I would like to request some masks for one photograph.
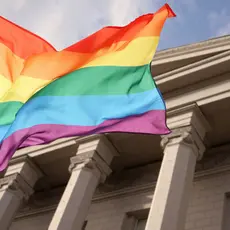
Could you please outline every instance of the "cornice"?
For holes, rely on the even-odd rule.
[[[152,65],[154,66],[155,65],[160,64],[174,60],[179,60],[185,58],[185,56],[188,58],[196,56],[210,54],[219,52],[223,52],[230,49],[230,36],[224,36],[222,37],[221,37],[200,42],[186,45],[169,49],[164,50],[157,52],[153,59]]]
[[[224,99],[230,97],[230,87],[229,72],[227,75],[226,73],[224,74],[207,79],[205,79],[202,81],[192,84],[187,87],[182,87],[179,89],[169,92],[164,95],[165,100],[167,109],[167,112],[175,110],[178,108],[183,107],[190,104],[195,103],[199,106]]]
[[[54,205],[50,205],[43,207],[41,207],[37,209],[28,209],[28,210],[23,212],[19,212],[15,218],[15,220],[24,218],[45,213],[48,212],[54,212],[57,207],[57,204],[52,204]]]
[[[204,88],[210,89],[207,93],[212,97],[216,95],[216,90],[211,90],[213,87],[218,89],[219,85],[224,84],[223,90],[220,92],[223,94],[227,91],[229,94],[230,90],[229,86],[230,60],[230,50],[225,52],[205,59],[176,69],[156,76],[154,78],[158,87],[159,87],[166,101],[166,105],[172,100],[176,97],[180,97],[180,98],[189,96],[190,98],[194,97],[195,101],[200,99],[195,99],[198,95],[201,97],[200,100],[207,100],[208,97],[202,91],[200,88],[202,84],[203,89]],[[170,105],[170,109],[175,109],[175,106]],[[216,83],[213,83],[218,79],[220,80]],[[199,91],[199,93],[196,97],[197,91]],[[178,103],[179,106],[182,103]]]
[[[213,65],[217,65],[223,62],[229,61],[230,59],[230,50],[228,50],[224,52],[204,59],[205,60],[201,60],[194,63],[189,64],[162,74],[158,75],[155,77],[154,78],[157,84],[159,85],[163,83],[167,80],[167,81],[176,79],[185,75],[192,72],[196,72],[202,69],[208,68],[209,67]]]

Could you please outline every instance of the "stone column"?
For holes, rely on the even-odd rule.
[[[96,189],[98,184],[104,182],[106,178],[111,172],[109,166],[114,156],[118,155],[116,151],[109,141],[107,140],[105,136],[95,136],[97,137],[92,137],[87,141],[80,144],[76,156],[71,159],[71,163],[70,168],[71,175],[65,190],[54,215],[49,227],[49,230],[70,230],[81,229],[87,216],[91,201]]]
[[[149,215],[145,230],[184,230],[187,209],[189,200],[189,196],[191,192],[196,162],[202,155],[204,151],[204,147],[196,131],[189,128],[185,130],[179,130],[179,132],[174,132],[169,136],[163,138],[162,143],[164,147],[164,155],[152,202]]]
[[[42,174],[38,168],[27,158],[23,158],[23,160],[14,163],[9,166],[3,178],[0,179],[0,230],[8,230],[14,217],[23,201],[28,199],[33,192],[33,187],[39,178],[41,178]]]

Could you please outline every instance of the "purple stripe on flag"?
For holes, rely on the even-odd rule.
[[[126,117],[122,119],[118,119],[108,120],[97,126],[73,126],[50,124],[42,125],[37,125],[30,128],[19,130],[14,133],[4,140],[1,145],[0,150],[0,171],[4,170],[7,166],[10,159],[17,149],[25,147],[49,143],[57,139],[66,137],[81,136],[104,133],[115,132],[139,133],[152,134],[167,134],[171,131],[167,128],[166,121],[166,114],[165,110],[153,110],[143,114],[130,117]]]

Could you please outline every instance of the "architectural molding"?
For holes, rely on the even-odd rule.
[[[96,135],[95,136],[91,136],[89,140],[89,138],[80,140],[76,156],[71,158],[71,162],[69,168],[70,173],[74,170],[78,170],[84,168],[86,169],[95,171],[95,173],[95,174],[99,174],[96,171],[100,170],[99,171],[100,178],[100,182],[103,183],[108,175],[110,175],[112,171],[109,166],[111,162],[114,157],[119,155],[117,151],[111,143],[107,138],[106,136],[100,135],[102,136]]]
[[[0,191],[5,190],[9,192],[13,193],[21,199],[28,200],[29,198],[33,193],[33,188],[35,184],[43,175],[43,174],[31,160],[27,157],[21,157],[19,160],[19,158],[10,162],[10,163],[4,174],[4,177],[0,179]]]
[[[210,125],[205,117],[196,103],[192,103],[192,104],[187,105],[168,112],[167,124],[168,126],[171,130],[175,130],[174,132],[178,134],[178,132],[182,132],[183,134],[183,127],[187,127],[190,126],[194,128],[199,135],[202,140],[204,139],[206,132],[210,131],[211,129],[211,125]]]
[[[85,158],[85,160],[79,159],[79,156],[78,156],[71,158],[71,163],[69,167],[69,171],[71,172],[76,170],[80,170],[83,169],[93,171],[93,175],[99,176],[101,184],[102,183],[105,181],[106,177],[110,175],[112,171],[108,165],[101,159],[100,158],[96,152],[95,151],[90,154],[92,156],[89,156],[89,154],[83,154],[81,155],[86,155]]]
[[[191,130],[190,132],[189,127],[187,127],[182,129],[176,130],[174,130],[172,134],[170,134],[167,136],[163,136],[160,144],[163,149],[167,148],[166,147],[166,146],[178,144],[182,143],[186,145],[196,145],[195,142],[192,137]]]
[[[100,156],[100,157],[104,159],[106,163],[110,164],[113,157],[118,156],[119,156],[119,154],[115,147],[113,145],[108,139],[105,134],[100,134],[102,135],[93,135],[76,139],[76,141],[78,145],[78,149],[76,155],[81,155],[82,153],[87,154],[85,153],[89,153],[92,151],[96,151]],[[107,153],[109,152],[110,154]]]
[[[205,55],[219,52],[223,52],[230,49],[230,36],[225,36],[217,38],[211,39],[204,41],[183,46],[160,51],[155,54],[152,65],[160,64],[174,60],[178,60],[186,58],[188,58],[200,55]]]
[[[161,145],[163,149],[167,146],[178,144],[180,143],[192,147],[199,161],[202,158],[205,148],[203,141],[205,137],[206,132],[210,130],[211,127],[205,117],[200,110],[198,106],[194,102],[194,104],[189,105],[170,112],[169,113],[167,122],[168,126],[172,131],[172,133],[167,135],[162,136]]]
[[[196,156],[197,160],[201,160],[203,156],[204,150],[205,152],[205,147],[202,140],[200,138],[196,131],[191,127],[190,126],[188,127],[180,128],[172,131],[172,133],[166,136],[163,136],[161,142],[161,147],[164,149],[169,146],[183,144],[181,145],[185,145],[193,149],[193,152]]]
[[[28,200],[31,195],[33,194],[33,190],[20,175],[21,174],[13,174],[15,175],[10,175],[1,179],[0,180],[0,191],[4,191],[6,190],[11,193],[12,193],[17,196],[20,200]]]
[[[224,149],[227,151],[222,151],[223,148],[219,148],[215,149],[215,151],[213,150],[212,149],[207,152],[207,155],[204,160],[201,161],[197,163],[197,171],[203,171],[210,170],[218,168],[225,168],[229,166],[230,166],[230,149],[228,145],[228,148]],[[217,150],[219,149],[219,151]]]
[[[24,211],[24,210],[18,213],[16,217],[15,216],[15,220],[20,219],[26,218],[32,216],[36,216],[40,214],[43,214],[49,212],[54,212],[56,209],[58,204],[56,204],[58,203],[42,207],[36,208],[30,208]]]
[[[198,106],[203,105],[224,99],[230,97],[230,88],[229,73],[226,73],[221,75],[217,75],[213,77],[197,83],[190,85],[185,85],[188,87],[180,87],[175,90],[165,94],[163,94],[166,102],[166,106],[168,110],[169,111],[177,109],[179,107],[183,107],[193,103],[197,103]]]
[[[201,77],[197,78],[196,77],[198,72],[208,68],[216,66],[230,61],[230,50],[224,52],[204,59],[178,68],[162,74],[158,75],[154,78],[156,82],[160,88],[161,84],[168,83],[172,81],[174,81],[178,79],[183,78],[189,75],[189,77],[192,73],[196,73],[193,77],[194,78],[189,81],[190,84],[198,82],[209,78],[213,76],[211,75],[202,75]],[[227,68],[229,67],[228,65]]]

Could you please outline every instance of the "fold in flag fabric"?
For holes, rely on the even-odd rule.
[[[17,112],[26,100],[30,98],[35,92],[45,85],[41,79],[23,75],[21,73],[24,67],[25,60],[34,55],[39,54],[46,52],[55,51],[53,47],[45,41],[39,37],[7,20],[0,16],[0,141],[2,140],[8,129],[10,125],[14,120]],[[2,149],[1,147],[0,152],[0,163],[1,161]]]
[[[170,132],[166,124],[166,110],[164,101],[151,75],[150,64],[158,45],[160,33],[167,18],[176,16],[167,3],[155,13],[141,16],[126,26],[122,27],[106,27],[64,50],[58,51],[41,38],[0,17],[0,170],[5,169],[10,159],[17,149],[25,147],[49,143],[59,138],[113,132],[126,132],[152,134],[166,134]]]

